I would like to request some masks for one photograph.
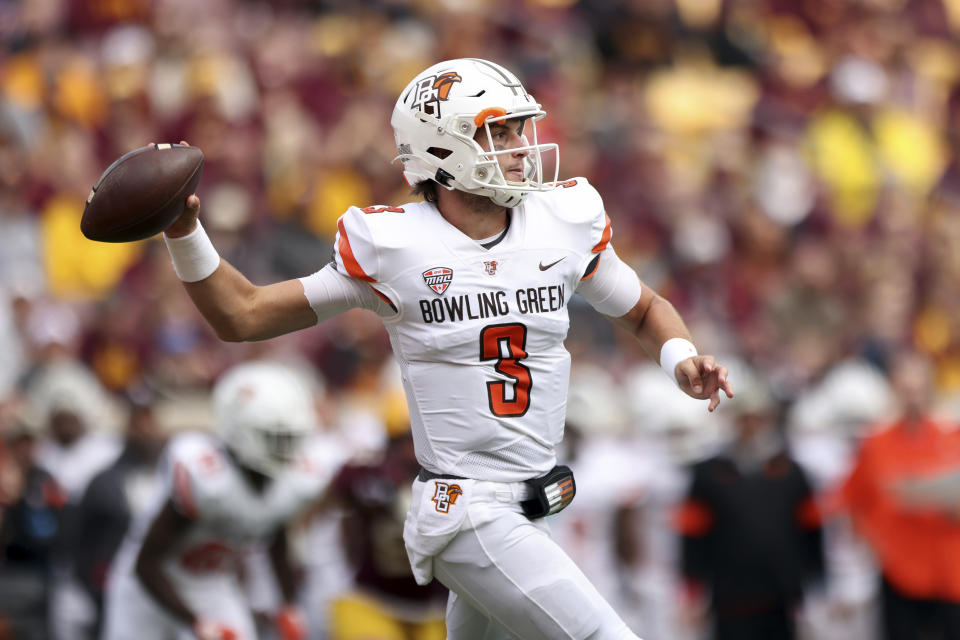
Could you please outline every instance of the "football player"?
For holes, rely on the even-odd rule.
[[[220,258],[198,221],[199,198],[190,195],[185,213],[166,230],[165,237],[177,273],[193,301],[222,339],[233,341],[264,339],[311,326],[349,308],[361,307],[379,313],[389,333],[407,396],[420,468],[405,526],[405,542],[416,580],[424,585],[436,577],[451,590],[446,619],[449,638],[636,638],[551,537],[542,517],[565,507],[576,487],[569,469],[556,466],[555,448],[562,436],[570,357],[563,344],[569,326],[567,307],[574,292],[633,335],[684,392],[717,408],[721,393],[733,397],[726,369],[711,356],[698,354],[686,326],[672,305],[645,285],[613,251],[611,223],[599,194],[583,177],[557,182],[557,145],[539,142],[536,123],[546,114],[512,72],[482,59],[456,59],[436,64],[417,75],[401,93],[391,119],[404,176],[424,201],[397,206],[351,207],[338,221],[335,261],[311,276],[258,287]],[[544,177],[552,156],[552,179]]]
[[[216,433],[186,432],[171,439],[160,465],[162,489],[154,507],[133,522],[108,579],[105,640],[255,640],[255,625],[237,574],[245,554],[266,544],[285,602],[294,602],[295,586],[287,552],[285,524],[318,499],[334,471],[308,441],[315,425],[315,409],[310,391],[293,372],[277,363],[253,362],[235,367],[217,382],[213,394]],[[282,640],[300,640],[306,636],[301,614],[290,605],[281,609],[276,616],[277,636]]]

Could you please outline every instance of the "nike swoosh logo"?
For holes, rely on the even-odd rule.
[[[560,262],[565,259],[566,256],[565,256],[549,264],[545,265],[541,262],[539,264],[539,268],[541,271],[545,271],[549,269]]]

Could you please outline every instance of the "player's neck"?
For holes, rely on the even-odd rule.
[[[507,209],[494,203],[487,197],[463,192],[455,190],[451,191],[440,189],[438,194],[437,207],[443,217],[451,224],[473,240],[483,240],[494,236],[505,230],[507,223]]]

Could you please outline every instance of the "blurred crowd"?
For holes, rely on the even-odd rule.
[[[141,503],[158,449],[169,432],[209,426],[209,385],[230,365],[259,356],[291,360],[313,372],[324,423],[347,460],[377,460],[395,429],[381,408],[396,386],[387,337],[375,315],[357,310],[312,329],[261,344],[219,342],[188,300],[158,239],[114,246],[86,241],[78,229],[85,198],[101,172],[121,154],[151,142],[188,141],[204,150],[201,216],[220,253],[258,284],[305,275],[329,262],[337,218],[351,204],[400,204],[410,199],[398,168],[389,117],[396,95],[415,73],[441,59],[485,57],[516,71],[547,112],[539,137],[560,143],[560,177],[586,176],[604,196],[618,253],[683,313],[702,350],[737,363],[730,377],[741,396],[717,419],[687,402],[632,341],[575,299],[568,348],[574,355],[568,450],[582,495],[553,527],[565,546],[640,634],[650,638],[694,638],[724,616],[759,610],[797,621],[806,638],[878,638],[913,606],[960,606],[960,587],[937,575],[960,531],[955,507],[901,487],[896,481],[960,466],[953,435],[960,405],[960,0],[282,0],[34,0],[0,3],[0,602],[0,638],[78,638],[57,625],[90,625],[113,547],[130,514],[90,517],[90,503],[115,504],[109,493],[122,485],[129,510]],[[787,481],[798,506],[777,530],[763,499],[733,510],[734,531],[750,531],[757,554],[803,557],[781,575],[782,597],[768,603],[768,576],[732,584],[708,551],[730,543],[713,483],[753,483],[737,497]],[[349,589],[351,571],[328,515],[303,525],[299,552],[308,565],[309,610]],[[907,397],[931,431],[909,463],[889,461],[916,440],[861,447],[877,425],[898,424]],[[903,575],[903,545],[927,548],[931,576]],[[23,619],[53,619],[52,632],[15,627]],[[903,360],[914,361],[914,391],[895,373]],[[324,638],[329,622],[318,614],[313,632]],[[937,542],[909,536],[936,529]],[[742,557],[740,566],[762,566],[763,559]]]

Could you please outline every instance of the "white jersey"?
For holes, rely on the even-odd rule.
[[[131,571],[146,532],[162,506],[170,499],[194,523],[180,535],[173,551],[164,561],[164,568],[176,586],[183,588],[216,576],[233,575],[244,554],[269,540],[279,527],[318,499],[335,470],[319,456],[320,452],[312,448],[260,491],[253,488],[217,439],[206,433],[190,432],[175,436],[169,444],[159,468],[161,489],[152,508],[135,520],[127,536],[115,571]]]
[[[555,465],[555,447],[562,437],[571,357],[563,345],[569,326],[567,303],[582,281],[592,276],[611,238],[611,228],[599,194],[584,178],[565,181],[554,191],[530,194],[510,214],[510,224],[501,240],[488,250],[444,219],[433,203],[415,203],[397,207],[350,208],[339,220],[335,262],[339,272],[366,283],[396,312],[383,316],[406,390],[418,460],[429,471],[508,483],[542,475]]]

